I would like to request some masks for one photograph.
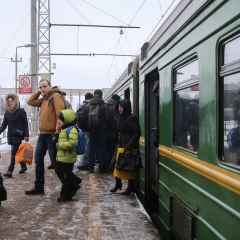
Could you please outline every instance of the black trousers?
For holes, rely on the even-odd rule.
[[[11,146],[11,159],[10,164],[8,168],[8,172],[11,172],[12,173],[14,169],[15,165],[15,157],[18,149],[21,143],[20,141],[19,143],[12,145]],[[25,169],[26,168],[26,164],[24,163],[20,163],[22,169]]]
[[[57,161],[56,164],[55,171],[62,184],[61,193],[60,191],[60,196],[64,198],[64,199],[68,199],[72,198],[78,188],[78,180],[79,178],[73,173],[73,169],[74,163],[65,163]]]

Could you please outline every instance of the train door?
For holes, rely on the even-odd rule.
[[[145,114],[146,118],[146,145],[146,202],[148,210],[152,216],[158,213],[159,197],[159,164],[158,166],[159,158],[158,150],[159,140],[159,74],[157,69],[147,75],[145,83],[145,91],[146,95],[145,102],[146,110]]]

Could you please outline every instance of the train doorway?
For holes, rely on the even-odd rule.
[[[159,198],[159,156],[158,152],[159,138],[159,74],[157,69],[156,69],[150,73],[146,76],[145,83],[145,110],[146,108],[145,117],[146,123],[145,127],[146,139],[146,164],[145,162],[146,170],[146,202],[146,206],[152,217],[158,214]]]

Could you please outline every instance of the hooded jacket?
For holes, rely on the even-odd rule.
[[[118,123],[118,135],[119,133],[118,142],[118,146],[121,147],[132,149],[137,149],[139,145],[140,132],[140,128],[137,117],[135,115],[131,114],[131,102],[128,100],[121,100],[119,104],[124,108],[122,115],[121,113],[120,115]]]
[[[57,117],[61,110],[63,110],[65,107],[63,95],[63,92],[61,91],[56,87],[50,89],[46,96],[40,98],[41,93],[40,92],[40,91],[34,94],[29,98],[28,103],[31,106],[36,107],[40,107],[39,127],[40,133],[45,134],[50,134],[55,133]]]
[[[57,161],[67,163],[73,163],[77,160],[76,146],[78,142],[78,132],[76,128],[74,127],[76,120],[76,116],[74,111],[70,109],[65,109],[67,110],[62,110],[60,113],[60,118],[64,123],[63,129],[60,131],[58,139],[57,148]],[[68,135],[67,133],[67,128],[71,129]]]
[[[26,137],[29,137],[29,133],[27,116],[25,110],[22,108],[20,108],[19,99],[17,95],[13,94],[8,94],[6,97],[6,112],[5,112],[2,124],[0,128],[0,135],[8,126],[8,132],[7,136],[8,140],[8,144],[13,145],[20,144],[22,140]],[[16,104],[16,106],[14,109],[10,109],[7,103],[7,99],[10,97],[13,98]]]

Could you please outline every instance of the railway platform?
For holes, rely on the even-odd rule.
[[[32,187],[34,180],[34,166],[30,166],[26,174],[18,174],[18,166],[16,166],[13,177],[4,181],[6,187],[8,192],[8,200],[1,205],[0,212],[0,240],[55,240],[59,239],[66,240],[146,240],[155,240],[160,239],[157,229],[153,225],[135,197],[136,196],[129,197],[118,194],[110,194],[109,190],[113,184],[113,180],[111,176],[104,174],[91,174],[87,172],[78,172],[83,180],[81,186],[74,201],[66,203],[56,203],[60,188],[60,184],[53,170],[45,170],[46,185],[45,190],[45,195],[41,196],[26,196],[24,191]],[[9,152],[1,153],[0,170],[3,174],[9,164]],[[48,160],[46,160],[44,165],[48,165]]]

